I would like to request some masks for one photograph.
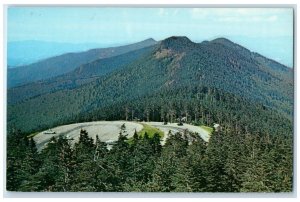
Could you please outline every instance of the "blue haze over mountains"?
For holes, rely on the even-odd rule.
[[[276,8],[179,8],[77,7],[39,7],[21,6],[8,6],[7,34],[8,60],[6,99],[5,131],[7,152],[6,165],[6,191],[35,192],[182,192],[210,193],[241,192],[280,193],[291,194],[294,189],[294,115],[295,89],[293,61],[294,7]],[[141,124],[140,130],[136,128],[133,137],[129,136],[128,124]],[[199,133],[190,132],[188,128],[196,129]],[[203,130],[207,131],[201,139]]]
[[[173,36],[158,42],[151,38],[129,45],[112,48],[95,49],[74,54],[65,54],[44,60],[34,64],[16,68],[8,69],[8,104],[10,108],[8,118],[9,125],[15,125],[27,131],[36,130],[40,123],[44,123],[43,127],[48,128],[56,122],[58,115],[62,121],[72,121],[83,116],[89,120],[97,114],[97,119],[108,119],[109,114],[97,113],[108,106],[116,111],[116,115],[113,115],[114,119],[122,119],[122,107],[134,99],[141,103],[148,103],[140,100],[153,98],[156,103],[158,94],[171,96],[176,95],[181,90],[194,94],[194,87],[203,85],[220,90],[264,106],[265,109],[272,109],[291,121],[293,113],[293,70],[261,55],[250,51],[242,46],[225,38],[220,38],[200,43],[196,43],[184,36]],[[78,109],[75,116],[69,112]],[[169,96],[168,100],[175,100]],[[247,117],[253,117],[250,113]],[[183,95],[182,99],[188,95]]]
[[[53,42],[39,41],[29,40],[27,41],[22,41],[8,42],[7,51],[7,64],[9,68],[13,68],[19,66],[28,65],[50,57],[56,56],[67,53],[79,52],[86,51],[91,49],[100,48],[114,47],[122,45],[129,44],[133,43],[138,41],[136,41],[111,44],[113,43],[94,42],[96,43],[71,43]],[[227,38],[247,48],[252,51],[256,52],[264,56],[272,59],[280,63],[292,68],[293,66],[293,49],[291,48],[293,43],[293,39],[289,37],[275,37],[259,38],[243,37],[223,36],[219,36]],[[199,43],[207,39],[194,40]],[[219,37],[212,37],[206,40],[211,40]]]
[[[32,40],[28,40],[26,41],[15,41],[7,43],[7,63],[8,67],[12,68],[18,66],[26,65],[37,62],[44,59],[51,57],[60,55],[65,53],[76,52],[80,52],[85,51],[90,49],[107,47],[111,45],[116,46],[121,44],[116,44],[94,43],[72,43],[52,42]]]
[[[127,8],[74,7],[70,8],[62,7],[12,7],[8,9],[8,21],[7,33],[9,65],[13,66],[26,64],[50,57],[70,52],[84,51],[91,48],[102,48],[135,43],[150,38],[160,41],[171,36],[185,36],[195,42],[200,43],[205,40],[211,40],[224,37],[251,50],[281,63],[289,67],[293,66],[293,8],[137,8]],[[14,49],[14,44],[9,44],[15,41],[19,41],[22,45]],[[38,44],[31,42],[27,43],[28,40],[36,40],[42,43]],[[42,45],[48,41],[53,43]],[[23,42],[26,42],[23,48]]]
[[[100,48],[90,49],[86,51],[66,53],[60,55],[47,58],[28,65],[20,66],[16,68],[8,68],[8,87],[11,87],[49,78],[64,74],[71,71],[80,66],[94,61],[98,59],[103,59],[109,57],[120,55],[131,51],[139,49],[156,44],[157,42],[151,38],[144,40],[139,42],[121,46],[104,48]]]

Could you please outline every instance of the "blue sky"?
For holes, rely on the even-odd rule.
[[[293,50],[293,10],[289,8],[281,9],[283,8],[108,8],[86,7],[8,7],[8,15],[7,32],[8,42],[30,40],[62,42],[67,43],[87,43],[112,44],[125,44],[143,40],[151,37],[158,41],[173,35],[187,36],[192,40],[198,42],[205,40],[210,40],[219,37],[225,37],[246,47],[289,66],[292,66]]]

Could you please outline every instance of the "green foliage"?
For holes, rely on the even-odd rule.
[[[7,190],[12,191],[17,191],[15,190],[24,191],[36,191],[37,186],[31,186],[29,189],[28,186],[30,184],[31,176],[37,172],[40,166],[41,162],[40,156],[37,152],[36,146],[34,141],[32,138],[28,139],[19,131],[13,131],[11,136],[8,137],[7,152]]]
[[[143,137],[146,132],[151,139],[154,135],[154,134],[158,134],[159,137],[162,138],[164,137],[164,132],[154,127],[147,124],[141,123],[143,125],[143,129],[142,130],[138,132],[138,135]]]
[[[210,134],[212,133],[214,129],[211,127],[206,126],[202,125],[200,127],[205,130]]]
[[[8,107],[8,128],[16,127],[27,133],[34,131],[46,129],[57,125],[94,120],[118,120],[135,119],[157,121],[167,121],[175,122],[176,118],[187,116],[188,122],[210,126],[214,122],[226,125],[242,127],[247,126],[249,131],[260,130],[270,130],[278,131],[278,128],[290,131],[290,125],[293,113],[293,72],[286,67],[251,52],[228,41],[220,40],[198,44],[192,43],[187,38],[170,38],[142,53],[136,52],[121,56],[87,64],[81,67],[82,73],[73,72],[66,78],[53,78],[53,82],[37,83],[9,90],[8,99],[13,100],[23,97],[20,101],[10,101]],[[158,52],[167,51],[166,57],[157,57]],[[98,72],[115,69],[114,71],[102,74]]]
[[[124,191],[159,192],[291,192],[293,187],[293,127],[292,123],[293,107],[293,83],[292,72],[283,66],[245,49],[224,39],[198,44],[193,43],[186,38],[173,37],[164,41],[142,56],[132,55],[130,61],[123,55],[124,60],[112,61],[104,60],[88,64],[81,69],[87,76],[86,81],[80,82],[55,78],[53,82],[35,93],[35,88],[29,88],[27,96],[24,87],[10,91],[24,92],[19,101],[8,104],[7,181],[7,189],[11,191],[91,191],[120,192]],[[86,131],[82,130],[78,141],[73,146],[69,137],[52,138],[44,149],[38,154],[34,141],[26,136],[34,132],[69,123],[98,120],[137,120],[171,122],[183,122],[176,120],[183,118],[189,123],[211,127],[215,122],[222,126],[221,131],[212,131],[209,143],[205,143],[198,135],[188,132],[169,134],[164,146],[160,144],[161,132],[147,125],[141,134],[135,133],[132,139],[128,140],[127,135],[121,132],[115,144],[108,150],[107,145],[98,138],[94,140],[89,137]],[[90,78],[91,74],[100,74],[101,70],[96,68],[99,62],[108,70],[111,64],[115,64],[115,70],[97,78]],[[13,94],[9,93],[10,99],[15,99]],[[14,130],[19,127],[24,133]]]
[[[107,150],[107,145],[97,137],[94,143],[85,130],[81,130],[79,141],[72,147],[69,139],[64,137],[52,138],[47,145],[41,152],[37,153],[33,139],[27,139],[25,135],[17,131],[12,134],[8,140],[7,181],[7,189],[11,191],[75,191],[94,192],[105,191],[150,192],[292,192],[293,176],[292,137],[288,135],[284,136],[271,136],[267,134],[256,133],[252,134],[234,130],[213,132],[209,143],[204,142],[197,134],[187,132],[183,133],[169,134],[165,144],[161,147],[159,134],[155,133],[151,139],[146,132],[144,136],[135,135],[130,145],[126,136],[120,133],[118,140],[111,150]]]

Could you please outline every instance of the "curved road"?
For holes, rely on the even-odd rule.
[[[166,139],[169,132],[170,130],[172,134],[173,134],[177,132],[183,132],[186,130],[187,130],[194,133],[198,133],[202,139],[206,142],[208,142],[210,137],[210,134],[205,130],[198,126],[187,124],[184,123],[183,126],[178,126],[177,123],[169,123],[166,125],[165,125],[161,122],[145,122],[145,123],[157,128],[164,132],[165,136],[164,134],[163,142],[165,142]]]
[[[117,140],[120,132],[121,132],[121,127],[125,122],[126,129],[124,133],[129,135],[126,137],[132,137],[135,131],[139,132],[143,129],[143,125],[137,122],[121,121],[98,121],[94,122],[78,123],[60,126],[50,129],[57,134],[44,134],[45,131],[39,133],[33,138],[36,142],[38,150],[40,150],[49,142],[50,138],[54,136],[57,137],[61,135],[66,136],[71,139],[72,143],[77,142],[80,134],[80,130],[83,129],[87,131],[90,137],[91,137],[95,140],[97,134],[101,141],[106,142],[112,142]],[[169,132],[170,130],[173,134],[177,132],[183,132],[184,130],[188,130],[191,132],[198,133],[204,141],[208,142],[210,136],[208,132],[198,126],[195,126],[187,124],[183,124],[183,126],[178,126],[177,123],[169,123],[165,125],[161,122],[142,122],[143,124],[147,124],[157,128],[164,132],[164,137],[161,144],[164,144],[167,138]]]

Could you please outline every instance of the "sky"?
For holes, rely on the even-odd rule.
[[[262,54],[291,67],[293,66],[293,9],[289,8],[135,8],[75,7],[9,7],[7,14],[7,42],[31,40],[70,43],[92,43],[113,45],[114,44],[127,44],[143,40],[147,38],[153,38],[156,40],[162,40],[170,36],[188,36],[192,41],[199,42],[206,40],[211,40],[220,37],[225,37],[246,47],[251,50]]]

